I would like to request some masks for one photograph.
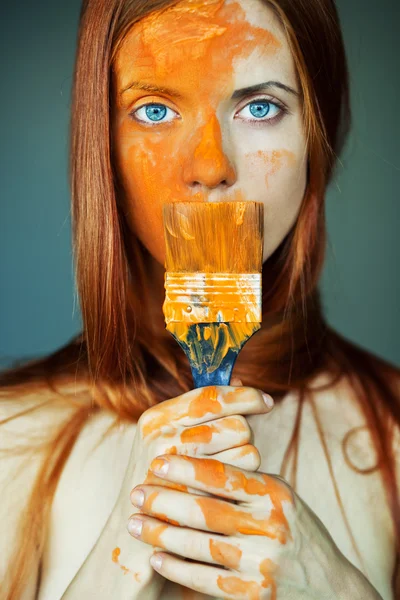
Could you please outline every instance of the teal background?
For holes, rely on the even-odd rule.
[[[15,359],[46,354],[68,341],[81,327],[79,308],[75,302],[71,252],[69,193],[67,174],[68,129],[71,86],[80,1],[34,3],[25,0],[9,4],[2,12],[0,24],[1,74],[1,112],[0,166],[1,170],[0,223],[0,362],[4,367]],[[395,1],[383,0],[377,5],[358,0],[340,0],[338,4],[350,66],[353,110],[353,130],[327,198],[329,242],[326,264],[322,280],[323,299],[328,320],[336,329],[354,341],[400,366],[400,344],[398,338],[400,320],[399,243],[399,201],[400,167],[399,144],[399,93],[398,58],[400,51],[398,31],[400,7]]]

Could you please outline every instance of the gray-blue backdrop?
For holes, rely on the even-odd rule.
[[[17,0],[2,11],[0,26],[1,70],[1,113],[0,296],[0,363],[4,366],[16,358],[43,355],[62,345],[81,328],[79,309],[75,301],[71,254],[69,191],[67,173],[68,129],[71,85],[80,1],[34,3],[30,0]],[[399,247],[398,232],[400,224],[399,213],[400,162],[399,151],[399,79],[397,58],[400,52],[398,30],[400,10],[396,0],[382,0],[378,5],[360,0],[338,0],[350,67],[354,121],[353,130],[334,183],[329,191],[327,204],[329,247],[322,283],[324,303],[329,322],[346,336],[396,364],[400,364],[399,322],[400,318]]]

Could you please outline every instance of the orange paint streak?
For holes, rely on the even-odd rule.
[[[179,452],[177,452],[177,447],[175,446],[173,446],[169,448],[163,453],[167,454],[171,454],[175,455]]]
[[[206,388],[202,388],[200,393],[193,399],[189,405],[188,416],[194,418],[200,418],[209,413],[214,414],[220,414],[222,410],[222,406],[218,399],[218,391],[216,386],[210,386]]]
[[[119,558],[121,551],[119,547],[116,547],[112,552],[112,561],[117,564],[118,564],[121,570],[123,571],[124,575],[128,575],[126,574],[131,573],[130,569],[125,566],[121,565],[119,562]],[[132,573],[132,574],[134,578],[137,582],[140,582],[140,577],[139,573],[135,572],[137,573]]]
[[[178,526],[181,524],[173,519],[170,519],[164,514],[157,511],[152,507],[156,499],[160,492],[155,491],[150,494],[146,500],[143,507],[143,511],[147,513],[151,513],[155,517],[160,519],[170,524]]]
[[[258,583],[249,581],[244,581],[236,576],[230,576],[226,577],[222,576],[218,576],[217,580],[217,584],[220,589],[224,592],[233,596],[239,596],[245,598],[248,600],[260,600],[260,587]]]
[[[158,477],[150,471],[148,471],[147,475],[143,483],[147,485],[158,485],[175,490],[187,492],[188,489],[187,486],[180,484],[171,482],[167,480]]]
[[[168,527],[169,526],[160,524],[155,526],[150,530],[147,532],[146,530],[146,541],[153,546],[163,548],[164,546],[160,538],[163,533]]]
[[[219,505],[212,499],[207,498],[195,499],[202,509],[205,520],[209,529],[223,533],[232,534],[238,532],[248,535],[264,535],[277,540],[282,544],[286,544],[287,540],[292,538],[289,525],[284,514],[282,502],[286,501],[293,506],[293,500],[290,490],[279,481],[267,475],[261,474],[263,482],[254,477],[246,477],[244,473],[236,470],[218,461],[210,459],[196,459],[188,457],[182,457],[193,465],[195,472],[195,480],[202,483],[209,488],[218,490],[227,488],[229,483],[234,491],[239,490],[243,491],[250,496],[269,496],[273,506],[268,518],[262,519],[255,519],[249,513],[231,505]],[[221,524],[225,528],[221,531]]]
[[[210,386],[207,388],[201,388],[196,396],[191,401],[187,406],[187,402],[183,403],[180,397],[169,401],[167,405],[162,403],[157,408],[153,407],[150,418],[143,423],[142,428],[142,433],[145,438],[156,432],[160,432],[163,426],[168,426],[172,421],[177,421],[184,417],[197,418],[202,417],[208,413],[215,414],[220,414],[222,410],[222,406],[217,397],[218,394],[216,386]]]
[[[238,419],[234,417],[227,417],[220,423],[213,423],[209,425],[201,425],[184,430],[181,434],[180,438],[182,443],[210,443],[212,440],[213,433],[219,433],[222,431],[247,432],[246,426]],[[227,393],[228,403],[232,402],[232,393]],[[234,401],[238,401],[237,396]]]
[[[271,588],[271,595],[270,600],[276,600],[277,596],[277,585],[275,576],[278,570],[278,565],[271,560],[267,558],[261,562],[260,569],[260,573],[265,577],[262,583],[262,587],[267,588]]]
[[[119,561],[119,556],[121,551],[119,547],[116,547],[112,552],[112,560],[114,563],[118,563]]]
[[[218,428],[213,425],[201,425],[196,427],[187,429],[182,432],[180,438],[182,443],[210,443],[212,439],[213,433],[218,431]]]
[[[184,456],[183,459],[191,463],[195,470],[195,480],[203,484],[208,487],[215,488],[224,489],[228,480],[225,470],[225,466],[222,462],[212,459],[202,458],[197,461],[191,457]]]
[[[210,553],[213,559],[218,563],[233,569],[238,569],[240,565],[240,560],[242,555],[242,551],[238,548],[230,544],[224,542],[220,542],[211,539],[209,545]]]
[[[238,450],[235,454],[235,457],[239,458],[244,457],[248,455],[252,455],[256,453],[254,448],[255,447],[249,444],[247,444],[242,447],[238,448]]]
[[[279,150],[268,151],[260,150],[245,155],[248,161],[248,167],[249,173],[253,173],[255,174],[261,171],[265,171],[265,167],[267,167],[265,178],[266,187],[268,188],[270,178],[274,176],[284,167],[296,167],[296,157],[294,153],[285,149],[281,149]]]
[[[118,161],[125,176],[130,198],[135,200],[131,216],[134,229],[160,263],[164,263],[165,247],[162,220],[162,207],[165,203],[191,199],[205,201],[204,192],[192,193],[189,199],[186,183],[180,178],[183,168],[185,180],[203,181],[204,185],[212,186],[221,179],[221,172],[230,182],[236,175],[223,148],[221,128],[216,113],[221,101],[234,92],[236,61],[248,58],[257,50],[268,56],[274,55],[283,45],[272,33],[247,21],[245,12],[239,2],[226,3],[222,0],[210,3],[185,1],[146,17],[132,27],[117,54],[114,69],[120,91],[135,79],[179,90],[182,96],[178,112],[185,111],[185,118],[161,124],[143,135],[143,125],[127,118],[119,120],[117,134],[120,140]],[[118,107],[125,108],[144,95],[140,90],[130,90],[117,99]],[[250,201],[239,191],[235,190],[235,200]],[[168,168],[172,161],[181,168]],[[157,135],[167,127],[168,135]],[[175,103],[168,102],[172,110]]]

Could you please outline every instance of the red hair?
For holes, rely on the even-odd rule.
[[[78,288],[84,325],[83,333],[52,355],[5,372],[0,378],[5,400],[33,390],[52,390],[52,402],[67,402],[74,410],[48,441],[44,456],[21,527],[30,514],[38,515],[32,525],[25,527],[15,554],[7,599],[12,600],[19,598],[33,557],[42,551],[52,499],[62,469],[82,428],[93,413],[102,409],[113,411],[117,419],[135,422],[148,407],[189,390],[192,384],[188,361],[167,331],[154,331],[147,310],[151,284],[147,275],[152,258],[137,238],[129,232],[121,207],[122,202],[113,161],[110,121],[111,67],[121,42],[132,24],[151,12],[177,3],[165,0],[84,0],[81,12],[73,91],[70,156],[74,250]],[[331,375],[329,387],[346,378],[362,411],[377,453],[377,464],[384,484],[398,544],[400,539],[400,502],[395,470],[393,432],[400,424],[399,386],[400,370],[347,340],[331,329],[324,318],[317,286],[324,261],[326,241],[325,216],[325,194],[350,127],[348,71],[339,20],[333,0],[274,0],[265,4],[274,10],[286,33],[293,55],[303,100],[303,113],[308,143],[308,185],[297,221],[275,252],[263,265],[263,327],[245,346],[237,361],[234,374],[242,379],[244,385],[262,389],[272,394],[277,402],[288,390],[299,390],[299,404],[292,437],[285,456],[283,471],[292,455],[296,466],[300,418],[310,383],[321,371]],[[60,391],[61,383],[80,381],[87,391],[78,402]],[[295,469],[289,482],[295,487]]]

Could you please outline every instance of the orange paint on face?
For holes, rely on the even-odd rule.
[[[124,185],[132,202],[130,218],[136,233],[160,263],[164,262],[165,253],[162,220],[163,203],[194,199],[207,201],[205,194],[188,188],[188,182],[200,181],[210,188],[219,184],[222,178],[232,185],[236,177],[235,170],[224,150],[221,127],[216,113],[222,102],[233,93],[236,62],[248,58],[258,49],[265,56],[273,56],[282,44],[271,32],[248,21],[244,10],[238,2],[227,3],[222,0],[211,2],[196,2],[185,0],[174,6],[146,17],[132,27],[117,54],[114,69],[118,91],[127,87],[133,79],[178,90],[182,97],[179,101],[179,113],[185,116],[152,128],[132,119],[122,118],[117,124],[117,161]],[[143,92],[130,90],[116,100],[117,107],[122,110],[133,101],[143,96]],[[235,188],[235,200],[252,201]],[[165,104],[174,111],[174,103],[165,96]],[[152,102],[151,97],[147,91],[146,102]]]
[[[218,563],[230,568],[234,569],[238,569],[240,565],[240,560],[242,555],[242,551],[238,548],[229,543],[221,542],[216,541],[211,539],[209,545],[210,553],[213,559]]]
[[[251,174],[259,172],[265,172],[265,180],[266,188],[269,188],[270,184],[270,178],[275,176],[282,168],[296,168],[297,160],[294,153],[285,149],[281,149],[279,150],[268,151],[260,150],[254,152],[245,154],[247,161],[248,172]]]

